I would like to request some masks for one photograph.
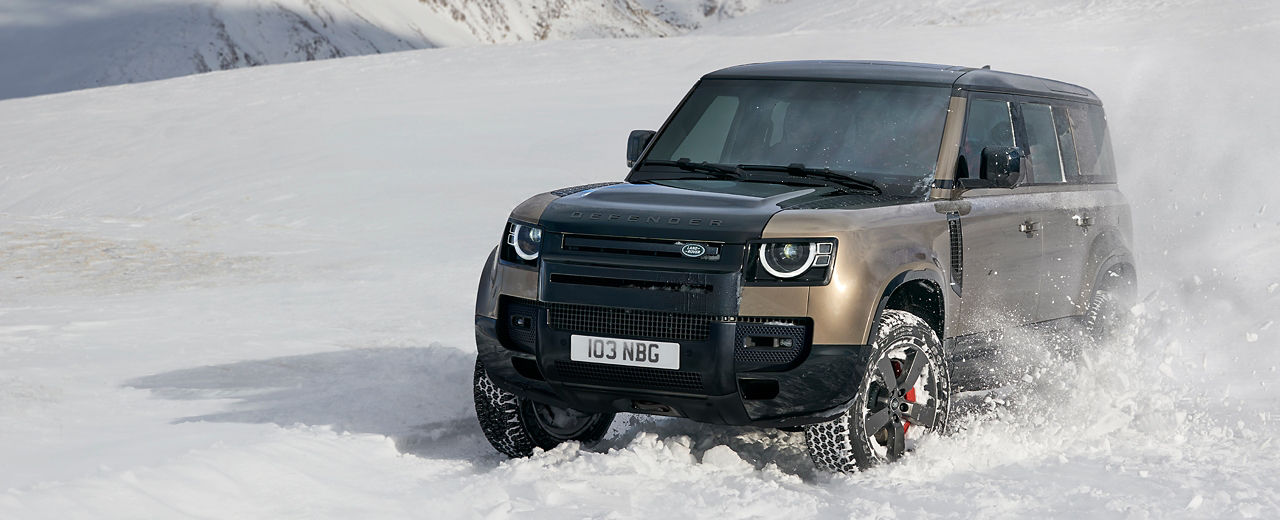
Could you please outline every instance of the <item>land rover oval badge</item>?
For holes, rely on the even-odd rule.
[[[685,244],[681,250],[682,255],[689,258],[698,258],[702,256],[706,253],[706,247],[700,244]]]

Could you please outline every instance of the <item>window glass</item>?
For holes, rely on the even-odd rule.
[[[962,154],[967,165],[970,179],[980,177],[981,154],[985,147],[1011,147],[1016,145],[1014,135],[1009,103],[1005,101],[989,99],[972,99],[968,105],[967,113],[966,134]]]
[[[777,130],[782,129],[790,103],[786,101],[779,101],[775,103],[771,112],[768,128],[769,137],[767,141],[768,146],[772,147],[777,145],[783,139],[783,133]]]
[[[662,175],[670,165],[650,164],[687,158],[691,161],[750,166],[787,166],[795,163],[884,182],[890,191],[926,196],[934,174],[950,97],[948,87],[802,80],[712,80],[703,80],[662,131],[640,166],[641,175]],[[757,168],[752,175],[768,175]]]
[[[1114,161],[1104,113],[1101,106],[1093,105],[1076,105],[1069,109],[1081,176],[1088,182],[1113,182],[1115,178]]]
[[[1022,103],[1020,105],[1026,129],[1032,169],[1031,183],[1061,183],[1065,181],[1057,131],[1054,124],[1052,109],[1049,105],[1034,103]]]
[[[724,148],[728,129],[731,125],[739,103],[738,97],[718,96],[708,106],[691,130],[671,155],[676,158],[687,158],[693,162],[719,162]]]
[[[1067,110],[1060,106],[1053,106],[1054,123],[1058,133],[1059,149],[1061,153],[1064,175],[1068,180],[1077,179],[1079,172],[1075,143],[1070,121]]]

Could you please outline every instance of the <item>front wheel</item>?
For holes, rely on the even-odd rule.
[[[885,310],[880,317],[877,337],[874,341],[852,405],[833,421],[807,426],[805,431],[809,454],[818,467],[831,471],[846,472],[896,460],[912,448],[928,432],[941,432],[944,428],[949,410],[949,375],[938,337],[929,325],[920,317],[905,311]]]
[[[473,396],[478,420],[485,436],[494,448],[510,457],[525,457],[531,455],[535,447],[549,450],[563,442],[573,440],[588,445],[598,442],[607,431],[614,417],[613,413],[589,413],[567,408],[562,408],[519,397],[496,386],[489,377],[481,361],[477,358],[473,380]]]

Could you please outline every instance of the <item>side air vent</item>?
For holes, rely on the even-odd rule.
[[[950,240],[950,264],[951,286],[957,295],[962,295],[963,277],[963,241],[961,224],[959,215],[955,214],[948,214],[948,221]]]

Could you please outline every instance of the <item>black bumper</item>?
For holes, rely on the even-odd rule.
[[[477,353],[495,384],[524,398],[590,412],[625,412],[677,416],[713,424],[788,427],[825,421],[843,412],[854,396],[856,381],[860,381],[869,347],[856,345],[808,345],[810,333],[792,354],[756,351],[744,346],[745,336],[792,336],[797,328],[764,321],[719,320],[703,324],[706,330],[675,341],[681,344],[680,370],[630,367],[571,361],[568,346],[572,334],[669,341],[673,339],[603,333],[597,327],[618,317],[607,312],[632,312],[602,308],[589,308],[601,319],[582,323],[596,330],[572,330],[560,314],[552,319],[551,312],[565,313],[565,307],[535,302],[510,301],[500,306],[499,319],[476,316]],[[527,326],[518,316],[533,314]],[[550,322],[558,318],[558,328]]]

